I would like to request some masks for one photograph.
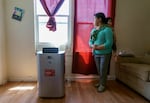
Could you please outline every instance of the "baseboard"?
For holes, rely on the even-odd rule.
[[[0,85],[3,85],[7,83],[7,80],[2,80],[0,83]]]
[[[30,76],[24,77],[19,77],[15,76],[17,77],[8,77],[8,81],[16,81],[21,82],[19,81],[30,82],[36,82],[37,80],[37,78],[35,77]]]
[[[88,75],[76,74],[72,74],[70,75],[66,75],[65,78],[66,80],[73,81],[77,79],[99,79],[99,76],[97,75]],[[107,79],[110,80],[115,80],[117,78],[115,76],[109,75],[108,75]]]
[[[99,76],[97,75],[88,75],[76,74],[73,74],[69,75],[65,75],[65,79],[68,80],[75,81],[73,80],[80,79],[99,79]],[[23,77],[15,76],[17,77],[13,76],[12,77],[8,77],[8,81],[17,81],[21,82],[19,81],[30,82],[36,82],[37,81],[37,77],[27,76],[28,77]],[[117,78],[115,76],[109,75],[108,75],[107,79],[110,80],[114,80]],[[7,82],[6,80],[5,82]]]

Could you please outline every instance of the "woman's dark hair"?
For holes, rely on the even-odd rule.
[[[100,12],[93,15],[95,16],[95,17],[99,19],[100,18],[101,18],[103,23],[106,23],[106,18],[104,13]]]

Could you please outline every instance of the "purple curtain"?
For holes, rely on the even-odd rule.
[[[56,31],[56,23],[54,15],[55,15],[61,6],[63,4],[64,0],[40,0],[41,3],[45,11],[49,17],[49,19],[47,23],[46,27],[49,28],[50,31]]]

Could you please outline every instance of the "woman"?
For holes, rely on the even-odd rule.
[[[113,36],[113,32],[111,28],[104,23],[106,23],[106,19],[104,13],[100,13],[102,12],[98,13],[97,13],[93,16],[95,16],[94,25],[96,26],[92,29],[90,38],[89,43],[90,47],[92,48],[95,61],[96,65],[100,78],[99,82],[96,86],[98,87],[98,92],[103,92],[106,88],[107,73],[108,69],[111,56],[112,52]]]

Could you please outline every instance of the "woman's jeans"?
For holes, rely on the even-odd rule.
[[[110,54],[98,55],[94,55],[94,57],[97,69],[98,73],[100,76],[100,82],[99,80],[100,85],[101,85],[105,86],[106,84],[107,78],[107,74],[109,66],[109,64],[111,57],[111,52]]]

